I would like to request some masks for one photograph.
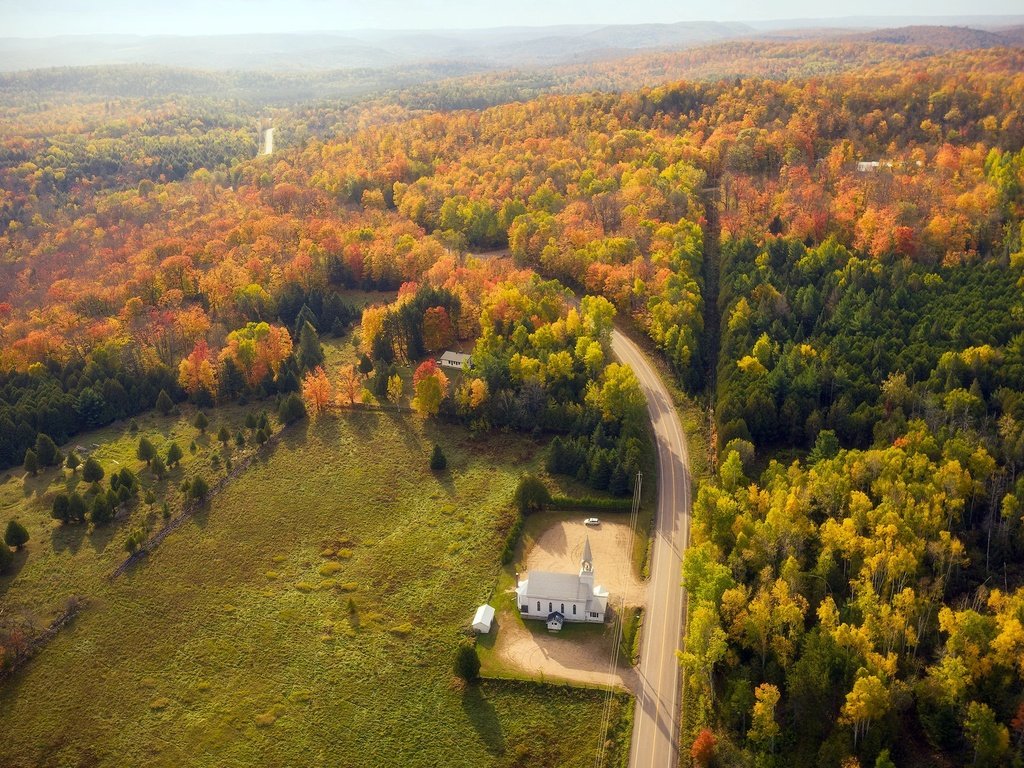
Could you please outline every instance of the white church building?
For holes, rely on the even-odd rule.
[[[582,622],[603,623],[605,616],[609,592],[599,585],[595,586],[595,578],[591,548],[587,537],[584,544],[579,574],[530,571],[525,579],[518,582],[516,591],[521,617],[546,621],[549,629],[559,630],[564,622]]]

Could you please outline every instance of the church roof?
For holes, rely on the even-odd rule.
[[[576,600],[581,599],[579,593],[579,576],[575,574],[558,573],[539,571],[531,571],[525,583],[526,588],[523,593],[528,597],[535,598],[566,600]]]
[[[585,537],[585,542],[581,562],[591,562],[592,564],[593,559],[590,545],[589,540],[589,536]]]

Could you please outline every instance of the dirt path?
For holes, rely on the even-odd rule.
[[[534,621],[525,622],[508,608],[500,611],[496,619],[494,649],[499,665],[539,678],[624,688],[634,692],[638,690],[637,672],[620,660],[613,670],[612,664],[616,649],[615,627],[610,618],[603,624],[567,624],[560,633],[549,633],[542,622]],[[628,606],[642,606],[646,603],[647,586],[634,573],[631,562],[631,537],[626,515],[604,515],[599,526],[584,526],[581,513],[546,513],[543,518],[527,522],[525,571],[519,574],[522,579],[532,570],[574,573],[578,571],[585,538],[590,539],[596,582],[610,592],[609,606],[617,610],[623,597]]]
[[[526,569],[573,573],[578,572],[584,541],[589,538],[592,551],[595,584],[605,587],[610,592],[609,603],[616,606],[624,596],[626,605],[641,606],[646,603],[647,585],[635,575],[631,562],[631,533],[627,522],[628,514],[603,515],[598,526],[584,526],[582,513],[547,515],[556,520],[545,528],[536,539],[527,542]]]
[[[532,622],[528,629],[519,617],[506,610],[499,614],[492,629],[498,633],[495,651],[502,664],[536,677],[545,679],[624,688],[632,692],[637,692],[637,674],[634,669],[620,662],[613,674],[611,670],[611,651],[614,645],[611,621],[605,624],[567,627],[560,633],[548,633],[542,622]]]

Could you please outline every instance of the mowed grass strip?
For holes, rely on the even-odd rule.
[[[512,493],[521,472],[537,465],[536,448],[529,440],[505,435],[474,441],[461,429],[434,426],[386,413],[354,413],[297,427],[193,519],[166,540],[149,561],[114,582],[97,582],[88,609],[0,692],[0,765],[349,765],[353,766],[520,765],[589,765],[600,743],[601,693],[557,687],[494,681],[463,691],[453,684],[451,663],[460,632],[494,585]],[[450,469],[435,476],[426,465],[435,441],[445,449]]]

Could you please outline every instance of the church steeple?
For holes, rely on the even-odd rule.
[[[588,536],[586,537],[582,555],[581,558],[581,572],[592,572],[593,570],[592,554]]]

